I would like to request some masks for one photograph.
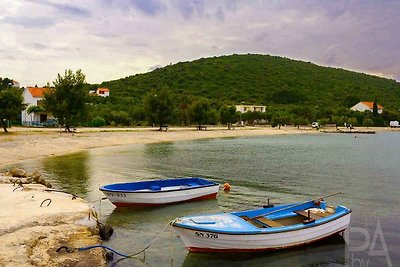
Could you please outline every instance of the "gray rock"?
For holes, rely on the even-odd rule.
[[[27,172],[21,169],[15,167],[13,168],[9,171],[9,174],[14,177],[27,177]]]

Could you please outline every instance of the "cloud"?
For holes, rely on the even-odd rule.
[[[64,4],[56,2],[52,2],[47,0],[25,0],[25,1],[41,5],[48,6],[58,10],[59,12],[75,16],[89,16],[90,12],[86,9],[75,6],[68,4]]]
[[[0,10],[0,21],[1,67],[6,66],[16,80],[44,84],[55,79],[56,75],[68,68],[83,70],[89,82],[97,83],[132,75],[139,72],[146,72],[159,66],[206,57],[238,53],[256,53],[278,55],[325,65],[392,77],[400,79],[400,36],[399,32],[400,18],[400,1],[351,1],[343,0],[333,1],[293,0],[289,1],[203,0],[58,0],[29,0],[23,1],[3,0]],[[14,59],[7,59],[4,55],[13,55]]]
[[[55,25],[56,21],[57,20],[47,17],[6,17],[0,20],[3,23],[7,24],[11,24],[21,26],[28,28],[46,28]]]
[[[154,0],[131,0],[132,5],[146,14],[154,16],[164,9],[165,7],[160,1]]]

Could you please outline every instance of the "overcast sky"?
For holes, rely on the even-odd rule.
[[[400,81],[400,0],[362,0],[356,1],[334,0],[225,0],[38,0],[0,0],[0,77],[10,77],[20,82],[22,86],[41,85],[54,81],[58,73],[64,73],[65,69],[82,69],[89,83],[98,83],[149,71],[155,68],[182,61],[189,61],[203,57],[234,54],[255,53],[277,55],[312,62],[320,65],[333,66],[393,78]]]

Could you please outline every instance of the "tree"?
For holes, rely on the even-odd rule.
[[[319,127],[322,127],[329,123],[329,118],[320,118],[318,121]]]
[[[43,107],[39,106],[31,106],[27,109],[27,113],[29,114],[34,113],[38,113],[43,112],[46,110]]]
[[[222,106],[220,110],[220,119],[221,123],[226,124],[227,124],[228,128],[229,131],[231,128],[232,123],[236,122],[238,117],[237,115],[236,108],[233,106]]]
[[[300,126],[308,124],[308,120],[306,118],[302,117],[295,117],[293,120],[293,124],[299,129]]]
[[[378,114],[378,109],[377,100],[375,97],[373,104],[373,115],[376,117]]]
[[[189,115],[188,108],[192,101],[190,96],[188,95],[182,95],[180,99],[179,110],[179,114],[178,114],[182,124],[185,126],[187,126],[189,121]]]
[[[353,117],[349,118],[347,122],[352,126],[356,126],[358,122],[357,118],[356,117]]]
[[[65,71],[64,77],[58,74],[57,78],[53,83],[55,87],[45,93],[44,105],[45,109],[53,114],[58,120],[60,124],[64,124],[66,131],[71,132],[70,127],[74,124],[78,123],[85,119],[86,115],[86,103],[88,96],[88,92],[85,83],[85,75],[78,69],[75,74],[71,69]]]
[[[208,99],[204,98],[200,98],[192,103],[190,107],[190,116],[192,121],[198,125],[198,129],[201,130],[203,124],[207,124],[210,110],[210,104]]]
[[[278,113],[273,116],[271,120],[271,126],[274,127],[278,126],[278,127],[280,130],[282,125],[286,125],[290,120],[288,115],[284,113]]]
[[[364,117],[363,124],[363,125],[367,127],[367,128],[373,125],[374,123],[374,121],[370,118],[366,117],[365,119]]]
[[[163,124],[168,124],[172,120],[174,108],[173,103],[173,96],[167,90],[163,89],[157,93],[157,92],[153,90],[146,94],[143,101],[144,105],[145,114],[150,123],[160,124],[158,125],[160,126],[159,130],[163,130],[162,129]]]
[[[23,98],[21,90],[17,88],[11,86],[12,84],[12,80],[7,78],[1,79],[0,77],[0,124],[4,131],[4,132],[8,132],[7,127],[7,121],[17,117],[20,113],[25,107],[25,105],[23,102]]]

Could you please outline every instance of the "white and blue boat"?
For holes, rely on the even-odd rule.
[[[152,206],[191,201],[210,199],[215,199],[219,189],[219,184],[202,178],[173,178],[171,179],[155,180],[125,183],[109,184],[99,188],[114,205],[118,207],[141,206]]]
[[[178,233],[188,250],[192,252],[244,252],[263,251],[281,249],[299,246],[318,241],[343,232],[347,229],[350,223],[351,210],[343,206],[327,206],[325,201],[318,199],[304,202],[238,212],[212,214],[182,217],[174,220],[171,224]]]

